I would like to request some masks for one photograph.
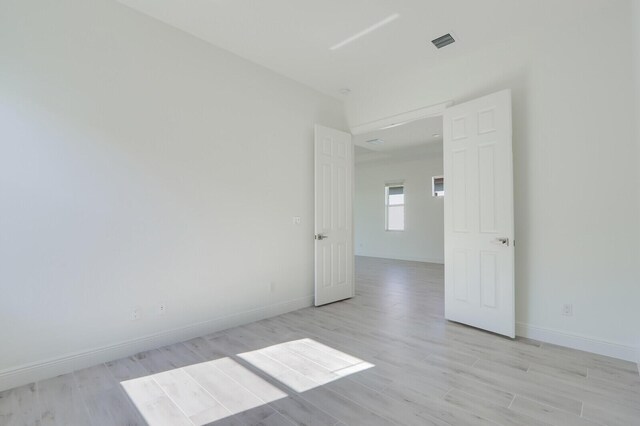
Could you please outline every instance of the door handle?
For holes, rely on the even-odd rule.
[[[510,244],[509,238],[503,237],[498,237],[500,238],[496,238],[496,242],[501,245],[506,246],[508,247]]]
[[[315,240],[322,240],[328,238],[328,236],[321,234],[316,234],[315,236]]]

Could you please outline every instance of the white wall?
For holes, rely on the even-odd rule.
[[[632,4],[633,10],[632,9],[633,43],[634,73],[635,79],[636,121],[636,140],[638,147],[638,168],[640,168],[640,122],[637,118],[640,114],[640,0],[633,0]],[[640,371],[640,327],[637,328],[637,358],[639,373]],[[636,323],[640,325],[640,309],[637,310],[637,318]],[[640,195],[640,173],[638,173],[638,192]],[[640,297],[637,298],[636,307],[640,308]],[[638,235],[638,241],[640,241],[640,232]]]
[[[416,58],[416,65],[391,75],[371,76],[359,87],[355,87],[346,105],[351,126],[452,99],[459,102],[506,88],[513,88],[516,247],[516,308],[519,333],[632,359],[637,342],[640,289],[639,247],[640,217],[638,182],[638,143],[633,139],[639,114],[634,105],[632,57],[632,25],[629,1],[604,2],[601,10],[591,15],[577,8],[574,20],[558,28],[540,28],[539,32],[486,47],[483,51],[441,63],[429,69]],[[574,317],[561,316],[561,307],[565,302],[574,304]]]
[[[432,176],[442,175],[443,171],[442,149],[440,144],[436,152],[415,156],[411,159],[403,158],[391,158],[387,160],[357,163],[355,169],[355,196],[354,205],[355,247],[356,255],[428,262],[444,263],[444,235],[443,198],[431,197],[432,186],[431,181]],[[384,197],[385,183],[405,182],[405,231],[385,231],[385,201]]]
[[[0,389],[48,375],[214,329],[310,304],[313,290],[313,123],[346,129],[342,104],[109,0],[90,1],[62,0],[53,2],[1,0],[0,9],[0,321]],[[142,319],[133,322],[128,319],[133,307],[140,307]],[[169,310],[163,317],[156,314],[156,304],[166,302]],[[292,216],[302,216],[302,225],[293,225]],[[70,354],[80,355],[72,361],[59,360]]]

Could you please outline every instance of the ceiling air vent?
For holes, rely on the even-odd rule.
[[[451,36],[452,35],[448,33],[444,35],[433,40],[432,41],[433,44],[439,49],[440,49],[446,46],[455,42],[455,39]]]
[[[382,139],[376,138],[377,139],[367,140],[366,143],[374,145],[379,145],[384,144],[384,141]]]

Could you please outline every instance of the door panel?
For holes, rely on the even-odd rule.
[[[445,315],[447,319],[467,324],[511,337],[515,337],[513,179],[511,104],[511,92],[507,90],[448,108],[444,111],[445,238]]]
[[[315,125],[315,247],[316,256],[315,275],[315,305],[317,306],[353,297],[354,289],[352,205],[353,183],[353,148],[350,134],[321,126]]]

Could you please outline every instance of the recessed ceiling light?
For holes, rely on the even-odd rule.
[[[365,29],[330,47],[330,50],[336,50],[364,36],[397,19],[400,15],[397,13],[395,13]]]
[[[379,145],[384,144],[384,140],[377,138],[376,139],[368,140],[367,139],[366,143],[374,145]]]

